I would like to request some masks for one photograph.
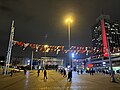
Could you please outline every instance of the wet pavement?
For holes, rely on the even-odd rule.
[[[48,79],[46,80],[43,79],[43,73],[44,72],[40,71],[40,75],[38,78],[37,73],[37,71],[35,70],[31,71],[28,71],[26,75],[25,76],[23,72],[15,73],[11,78],[9,75],[3,76],[5,75],[0,75],[0,90],[120,90],[120,82],[114,83],[113,84],[110,80],[110,76],[109,75],[95,74],[92,76],[88,74],[78,75],[77,72],[73,72],[73,75],[72,82],[67,81],[67,78],[62,76],[60,73],[55,71],[56,70],[51,70],[47,71],[48,75]]]

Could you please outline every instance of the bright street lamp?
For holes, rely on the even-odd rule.
[[[68,34],[68,39],[69,43],[68,44],[68,48],[70,49],[71,44],[70,41],[71,27],[72,19],[71,18],[67,18],[69,19],[66,19],[67,26]],[[71,57],[70,52],[69,50],[69,65],[71,65],[72,68],[72,60],[70,60],[70,55]]]
[[[72,53],[72,58],[74,58],[74,53]]]
[[[69,18],[65,21],[68,22],[72,22],[72,19]]]

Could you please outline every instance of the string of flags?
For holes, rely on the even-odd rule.
[[[26,43],[19,41],[13,41],[13,45],[17,45],[23,48],[24,51],[27,47],[32,47],[30,48],[35,49],[36,52],[40,52],[44,53],[45,52],[50,53],[55,52],[57,54],[62,53],[66,53],[71,52],[77,55],[78,54],[84,54],[84,52],[87,56],[88,55],[92,53],[93,54],[102,53],[103,50],[101,49],[98,50],[95,46],[94,48],[92,47],[85,47],[73,46],[72,45],[70,49],[67,49],[63,46],[53,46],[49,45],[47,46],[38,44]],[[111,48],[111,49],[113,53],[119,51],[120,51],[120,48]]]

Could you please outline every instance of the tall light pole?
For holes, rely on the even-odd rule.
[[[32,66],[33,60],[33,51],[32,49],[31,57],[30,66],[31,71],[32,70]]]
[[[71,42],[71,37],[70,39],[71,33],[71,26],[72,20],[73,19],[69,18],[66,20],[67,24],[68,34],[68,47],[70,50]],[[70,60],[70,55],[71,57],[70,52],[69,50],[69,66],[70,64],[72,68],[72,60]]]
[[[73,52],[72,54],[72,58],[71,62],[72,66],[74,65],[73,62],[74,56],[75,56]]]

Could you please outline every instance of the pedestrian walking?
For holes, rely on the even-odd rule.
[[[27,70],[25,68],[24,71],[24,75],[26,75]]]
[[[63,77],[66,77],[66,70],[64,68],[63,73]]]
[[[93,68],[92,67],[91,74],[92,76],[94,72]]]
[[[40,70],[41,69],[38,69],[38,73],[37,71],[38,75],[39,78]]]
[[[2,73],[4,76],[5,72],[5,69],[3,68]]]
[[[44,79],[47,79],[47,72],[48,71],[44,70]]]
[[[71,69],[68,73],[68,77],[67,80],[71,81],[72,79],[72,71]]]
[[[81,70],[81,74],[83,74],[82,68]]]
[[[79,68],[77,71],[77,72],[79,76]]]

